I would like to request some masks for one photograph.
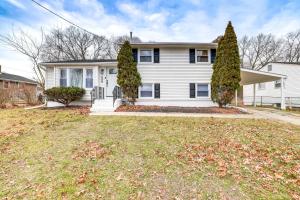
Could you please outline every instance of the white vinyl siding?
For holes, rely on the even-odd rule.
[[[285,80],[283,85],[284,89],[284,93],[286,97],[300,97],[300,89],[299,85],[300,81],[300,65],[294,64],[273,63],[271,64],[272,68],[272,73],[282,74],[287,76],[286,80]],[[278,97],[278,98],[280,102],[281,92],[280,88],[275,88],[275,84],[273,80],[272,82],[269,82],[265,83],[265,90],[257,90],[256,92],[256,96],[261,96]],[[253,85],[246,85],[248,86],[244,86],[244,97],[251,96],[253,96]],[[265,66],[261,71],[269,72],[268,71],[268,66]]]
[[[151,65],[147,64],[139,63],[138,65],[138,69],[141,75],[142,81],[144,83],[160,83],[160,100],[190,100],[189,95],[189,83],[210,83],[211,79],[212,71],[212,65],[208,63],[206,64],[189,64],[189,48],[160,48],[160,63]],[[201,99],[204,100],[211,101],[209,97]]]
[[[52,67],[47,67],[46,70],[46,78],[45,85],[46,89],[47,89],[51,88],[55,86],[54,68]]]

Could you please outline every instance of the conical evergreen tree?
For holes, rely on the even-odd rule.
[[[129,41],[125,41],[120,50],[117,57],[118,65],[117,64],[118,68],[117,83],[121,88],[124,96],[126,99],[127,97],[130,102],[134,103],[138,94],[138,88],[141,84],[141,78],[139,73],[137,69],[137,63],[135,62],[134,61],[132,53],[132,49],[130,44]]]
[[[241,79],[240,76],[240,62],[238,46],[237,42],[237,38],[232,25],[229,21],[224,36],[220,40],[218,44],[216,61],[213,66],[213,72],[211,84],[212,94],[212,100],[218,103],[219,107],[222,107],[230,103],[234,97],[235,90],[239,88],[239,83]]]

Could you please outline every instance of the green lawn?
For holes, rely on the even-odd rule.
[[[157,199],[294,199],[300,198],[300,127],[262,120],[236,119],[190,118],[105,116],[101,117],[83,115],[77,110],[29,110],[15,109],[13,110],[0,110],[0,198],[17,199]]]

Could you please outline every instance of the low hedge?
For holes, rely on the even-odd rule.
[[[85,90],[81,88],[77,87],[54,87],[49,89],[48,88],[45,92],[46,96],[47,96],[48,100],[53,101],[64,104],[65,106],[69,106],[70,103],[77,100],[81,99],[85,93]]]

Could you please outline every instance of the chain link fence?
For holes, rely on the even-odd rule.
[[[256,96],[255,101],[257,106],[273,106],[280,107],[281,103],[281,97],[262,96]],[[294,108],[292,107],[299,108],[300,108],[300,97],[285,97],[285,102],[287,107]],[[254,101],[253,96],[245,96],[244,95],[243,100],[244,105],[253,105]]]

